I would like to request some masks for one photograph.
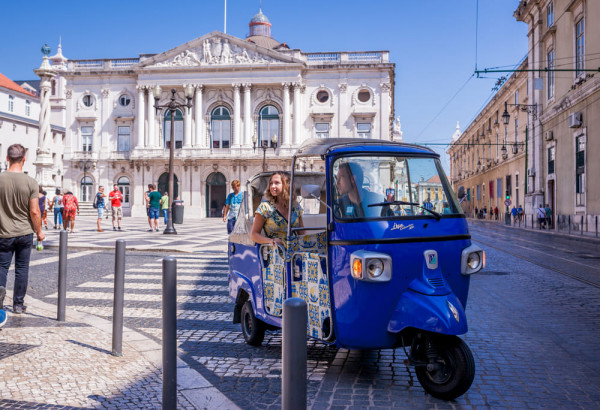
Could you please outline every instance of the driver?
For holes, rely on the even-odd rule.
[[[336,187],[338,195],[338,199],[334,211],[339,217],[346,218],[353,218],[376,217],[381,216],[381,210],[375,207],[369,208],[368,204],[378,203],[383,201],[382,196],[367,190],[362,187],[364,179],[363,171],[359,164],[346,162],[340,165],[336,178]]]

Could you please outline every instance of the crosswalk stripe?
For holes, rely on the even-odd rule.
[[[231,321],[233,316],[233,312],[198,311],[192,310],[179,310],[178,308],[177,315],[178,320],[193,319],[197,319],[205,321]],[[123,316],[127,318],[147,318],[158,319],[162,318],[162,309],[140,308],[131,308],[125,307],[123,310]],[[77,311],[105,317],[112,317],[113,313],[113,306],[96,306],[74,305],[69,305],[69,307]]]
[[[144,267],[140,268],[131,268],[126,270],[126,274],[129,273],[143,272],[152,273],[162,273],[162,268],[150,267]],[[177,267],[177,273],[199,273],[206,268],[196,269],[182,269],[179,267]],[[228,270],[223,269],[219,270],[224,273],[228,273]],[[214,273],[214,269],[210,269],[211,273]]]
[[[57,256],[51,256],[53,257],[42,258],[44,259],[31,260],[29,265],[30,267],[35,266],[58,262],[60,258]],[[68,254],[67,261],[72,259],[81,257],[100,252],[99,250],[88,250],[84,251],[73,253]],[[14,264],[10,266],[14,268]]]
[[[212,285],[177,284],[177,290],[223,291],[228,291],[228,286]],[[128,289],[135,290],[162,290],[162,283],[136,283],[129,287],[125,288],[126,293]],[[114,284],[111,282],[87,282],[77,286],[77,287],[92,288],[114,288]]]
[[[231,298],[226,295],[218,295],[196,296],[182,295],[177,298],[178,303],[226,303],[231,302]],[[110,301],[114,300],[114,293],[110,292],[81,292],[69,291],[66,296],[67,300],[72,299],[97,300],[106,300]],[[150,302],[158,302],[162,301],[162,295],[158,293],[156,294],[147,294],[125,293],[124,297],[124,301]],[[49,295],[45,298],[53,299],[57,299],[57,293]]]
[[[179,275],[180,272],[178,270],[177,281],[204,281],[225,282],[228,280],[226,276],[199,276]],[[125,283],[131,282],[134,283],[139,280],[154,280],[161,281],[163,276],[159,275],[147,275],[139,273],[131,275],[129,271],[125,274]],[[115,275],[111,274],[103,277],[102,279],[108,279],[113,280]]]

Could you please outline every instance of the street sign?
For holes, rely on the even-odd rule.
[[[506,199],[504,202],[505,206],[507,206],[507,207],[511,205],[512,203],[510,199]]]

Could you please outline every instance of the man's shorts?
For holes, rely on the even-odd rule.
[[[158,219],[159,217],[159,208],[150,207],[149,210],[149,218],[152,219]]]
[[[112,211],[112,217],[114,218],[115,216],[119,218],[122,218],[123,214],[122,211],[122,207],[113,207],[115,206],[111,207]]]
[[[97,208],[98,214],[98,219],[101,219],[103,217],[105,210],[105,208],[103,207],[99,207]]]

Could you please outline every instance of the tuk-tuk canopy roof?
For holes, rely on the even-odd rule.
[[[418,153],[439,155],[429,148],[413,144],[402,143],[385,140],[354,138],[328,138],[326,139],[311,139],[304,142],[297,151],[295,156],[299,157],[310,156],[323,156],[335,150],[342,149],[345,151],[372,151],[376,150],[391,151],[396,151],[399,149],[407,153]]]

